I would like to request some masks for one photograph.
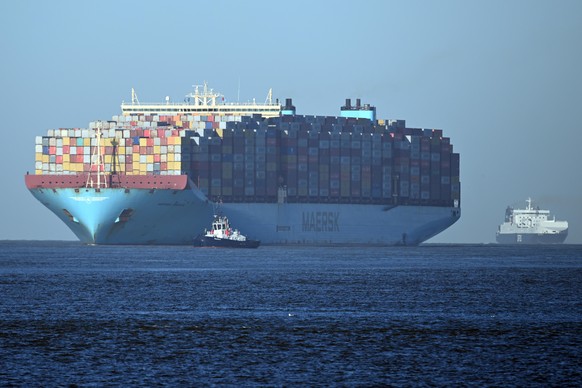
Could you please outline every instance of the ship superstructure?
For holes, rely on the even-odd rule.
[[[270,89],[264,103],[258,103],[255,101],[243,103],[235,102],[226,102],[224,96],[209,88],[206,82],[202,85],[194,85],[194,91],[186,95],[183,102],[173,102],[168,95],[163,103],[140,103],[136,92],[132,88],[132,96],[131,103],[122,102],[121,107],[122,115],[126,116],[133,115],[196,115],[241,116],[251,116],[256,113],[264,117],[275,117],[279,116],[284,108],[277,100],[273,103],[272,90]]]
[[[516,209],[512,207],[507,207],[505,215],[505,221],[498,228],[496,239],[498,243],[505,244],[542,244],[563,243],[568,235],[568,221],[557,221],[554,217],[550,218],[550,210],[543,210],[538,207],[533,208],[531,197],[526,200],[527,205],[525,209]]]
[[[338,116],[298,116],[291,100],[273,103],[270,90],[265,103],[229,104],[205,85],[188,96],[183,103],[141,104],[132,90],[132,103],[122,105],[122,113],[105,122],[91,122],[88,129],[64,128],[48,131],[47,135],[36,137],[36,174],[26,176],[26,183],[32,194],[57,215],[83,242],[101,244],[187,244],[212,221],[214,204],[220,202],[223,213],[234,223],[266,244],[333,244],[416,245],[444,230],[460,217],[459,155],[440,129],[406,128],[404,120],[376,120],[376,107],[347,99]]]

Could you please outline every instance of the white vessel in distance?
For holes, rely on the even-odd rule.
[[[501,244],[558,244],[564,242],[568,234],[568,221],[557,221],[554,217],[550,218],[550,210],[542,210],[538,207],[533,208],[531,198],[526,199],[527,205],[525,209],[515,209],[510,206],[506,209],[505,218],[505,222],[499,225],[496,237],[497,242]]]

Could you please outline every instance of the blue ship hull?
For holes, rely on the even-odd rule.
[[[220,212],[227,216],[247,236],[264,244],[291,245],[418,245],[444,230],[460,218],[460,208],[431,206],[398,206],[389,208],[381,205],[349,204],[278,203],[225,203],[220,205]],[[101,190],[64,188],[51,189],[43,188],[31,188],[31,193],[61,219],[82,242],[89,244],[133,244],[188,245],[211,224],[216,208],[195,186],[183,190],[106,188]]]
[[[54,189],[36,188],[30,190],[33,195],[61,219],[82,242],[89,244],[155,244],[174,245],[191,244],[194,235],[203,230],[213,220],[213,207],[197,189],[173,190],[126,189],[120,188],[84,189],[62,188]]]

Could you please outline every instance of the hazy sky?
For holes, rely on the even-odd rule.
[[[1,167],[0,239],[76,239],[64,224],[28,192],[23,181],[26,170],[34,170],[34,138],[55,127],[87,127],[89,122],[119,114],[121,100],[131,100],[131,87],[135,88],[141,101],[162,101],[166,95],[181,101],[194,84],[207,83],[231,100],[236,100],[240,81],[240,100],[264,100],[270,87],[278,98],[292,97],[299,114],[337,115],[345,98],[359,98],[376,106],[379,118],[405,119],[408,127],[441,128],[461,155],[462,219],[430,242],[471,243],[492,242],[507,205],[524,205],[528,196],[570,223],[569,243],[582,243],[582,1],[470,1],[158,1],[5,1],[0,2],[0,29]]]

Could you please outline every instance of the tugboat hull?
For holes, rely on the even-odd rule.
[[[197,240],[197,246],[206,247],[234,248],[256,248],[260,245],[260,241],[256,240],[250,240],[240,241],[227,239],[207,237],[202,237]]]

